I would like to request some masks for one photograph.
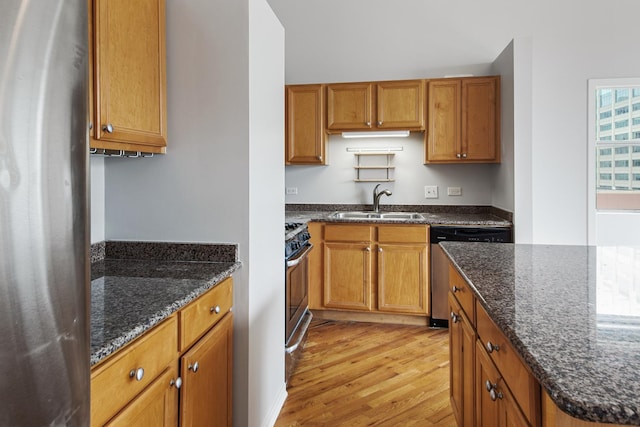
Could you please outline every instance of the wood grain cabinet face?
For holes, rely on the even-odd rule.
[[[428,123],[425,138],[425,163],[496,163],[500,161],[500,152],[499,117],[500,113],[499,98],[499,77],[487,77],[485,78],[448,79],[429,80],[428,85],[427,108]]]
[[[325,147],[326,134],[325,130],[324,97],[324,85],[318,84],[314,85],[290,85],[285,87],[285,164],[289,165],[298,164],[326,164]]]
[[[328,224],[324,228],[323,257],[323,302],[321,308],[380,312],[415,315],[428,315],[428,226],[363,225]]]
[[[101,148],[164,153],[166,149],[166,85],[165,0],[89,0],[93,32],[90,37],[93,44],[92,83],[92,131],[91,148]]]
[[[202,338],[187,352],[181,358],[181,376],[182,382],[180,411],[181,427],[190,427],[209,426],[213,427],[232,426],[232,378],[233,316],[229,311],[221,321]]]
[[[453,411],[459,426],[474,426],[475,363],[475,332],[471,323],[453,295],[449,292],[449,309],[451,316],[449,324],[450,352],[450,399]]]
[[[327,85],[327,131],[332,132],[378,130],[424,130],[424,82],[420,80],[409,80],[407,81],[371,82],[359,83],[340,83]]]
[[[178,388],[176,387],[177,371],[176,366],[171,366],[164,371],[156,380],[152,382],[144,392],[136,398],[115,417],[105,425],[108,427],[129,427],[133,426],[140,427],[174,427],[178,425]]]

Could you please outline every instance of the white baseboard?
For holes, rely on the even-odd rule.
[[[286,400],[288,395],[286,389],[286,385],[287,384],[283,383],[281,388],[278,393],[277,397],[265,421],[262,425],[264,427],[273,427],[276,422],[280,412]]]

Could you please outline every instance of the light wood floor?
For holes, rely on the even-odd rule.
[[[314,320],[309,332],[309,337],[298,365],[289,382],[288,397],[275,426],[436,426],[441,427],[456,426],[449,400],[449,374],[448,329],[432,329],[428,327]]]

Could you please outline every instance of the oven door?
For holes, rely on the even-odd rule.
[[[285,317],[286,321],[285,330],[285,345],[287,345],[291,337],[302,317],[307,309],[308,303],[308,255],[313,246],[308,242],[306,247],[293,258],[286,261],[287,268],[286,271],[286,294],[285,309],[286,313]]]

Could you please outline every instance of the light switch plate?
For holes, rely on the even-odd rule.
[[[447,191],[448,196],[461,196],[461,187],[449,187],[448,186]]]
[[[438,198],[438,186],[426,186],[424,187],[425,193],[425,198]]]
[[[298,188],[296,187],[287,187],[286,190],[286,194],[289,195],[297,195],[298,193]]]

